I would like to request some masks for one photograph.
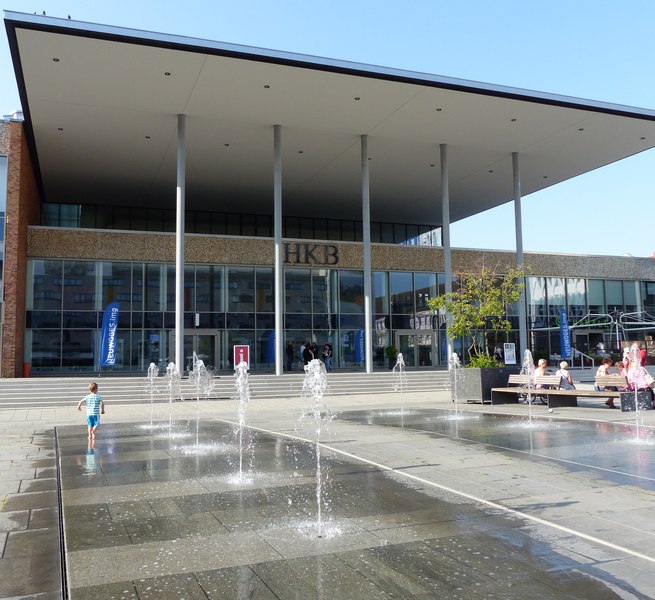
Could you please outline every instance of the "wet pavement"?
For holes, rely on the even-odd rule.
[[[56,480],[53,427],[56,423],[70,597],[74,599],[353,598],[654,598],[655,585],[652,581],[655,503],[652,414],[645,415],[646,425],[636,426],[634,416],[596,408],[562,409],[552,414],[538,408],[531,423],[525,406],[468,406],[457,416],[445,392],[434,394],[393,394],[363,398],[326,398],[338,414],[315,445],[310,427],[298,427],[299,401],[251,404],[243,452],[234,422],[235,403],[204,404],[197,425],[194,402],[175,405],[175,424],[168,429],[163,406],[150,428],[139,415],[150,415],[148,406],[110,408],[94,444],[89,444],[82,418],[71,410],[41,417],[38,427],[18,412],[0,419],[2,433],[14,431],[13,445],[3,439],[0,521],[0,598],[57,598]],[[30,590],[22,581],[40,578]]]

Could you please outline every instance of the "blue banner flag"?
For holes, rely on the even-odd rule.
[[[365,359],[365,332],[362,330],[358,330],[355,335],[354,346],[354,362],[357,363],[363,362]]]
[[[570,358],[572,353],[571,342],[571,338],[566,309],[560,309],[560,353],[563,358]]]
[[[101,351],[100,366],[112,366],[116,364],[117,333],[119,310],[119,302],[113,302],[106,306],[103,316],[101,338]]]

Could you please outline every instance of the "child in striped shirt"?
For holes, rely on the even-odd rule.
[[[77,406],[77,410],[81,411],[82,404],[86,404],[87,412],[88,436],[89,439],[95,439],[95,432],[99,424],[100,414],[105,414],[105,407],[101,396],[97,394],[98,390],[98,385],[95,383],[90,383],[88,387],[90,393],[88,395],[81,399]]]

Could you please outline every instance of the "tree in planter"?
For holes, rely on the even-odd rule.
[[[499,274],[496,270],[483,266],[478,271],[464,271],[456,274],[457,290],[428,300],[428,306],[434,312],[445,311],[451,314],[452,320],[447,329],[447,333],[450,338],[463,337],[472,340],[467,350],[469,357],[469,365],[473,367],[485,367],[502,366],[490,352],[489,338],[496,342],[501,332],[509,332],[512,328],[511,322],[507,319],[506,314],[509,305],[519,300],[524,289],[524,279],[526,272],[525,267],[512,267],[504,274]]]

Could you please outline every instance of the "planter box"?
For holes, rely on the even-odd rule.
[[[491,389],[495,387],[507,387],[508,378],[510,374],[516,374],[520,373],[520,366],[505,366],[507,367],[489,368],[461,368],[456,371],[451,370],[450,374],[451,384],[451,393],[454,401],[456,393],[458,402],[480,403],[491,402]],[[457,381],[454,380],[456,375]]]

